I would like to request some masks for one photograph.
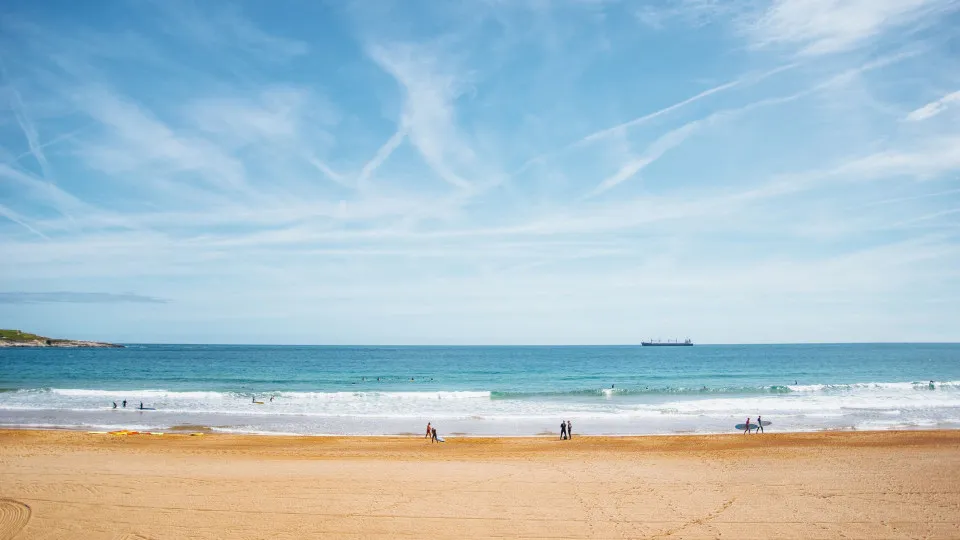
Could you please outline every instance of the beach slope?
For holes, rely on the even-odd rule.
[[[0,538],[32,539],[249,538],[665,538],[960,538],[960,431],[827,433],[619,438],[587,437],[564,441],[545,438],[493,439],[455,439],[435,445],[418,438],[343,438],[206,435],[117,435],[46,431],[0,431]]]

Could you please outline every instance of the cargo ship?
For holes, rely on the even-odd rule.
[[[676,340],[658,341],[651,340],[649,341],[642,341],[641,344],[643,346],[693,346],[692,340],[688,339],[681,341]]]

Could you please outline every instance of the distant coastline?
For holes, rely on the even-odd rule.
[[[115,344],[102,342],[79,340],[73,340],[50,338],[17,330],[4,329],[0,329],[0,348],[25,347],[43,347],[66,348],[123,348],[123,346]]]

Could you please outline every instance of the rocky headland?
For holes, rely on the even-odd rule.
[[[71,348],[123,348],[122,345],[100,342],[80,340],[55,339],[16,330],[12,330],[0,329],[0,348],[11,347],[48,347]]]

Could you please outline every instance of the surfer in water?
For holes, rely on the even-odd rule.
[[[757,433],[762,433],[763,431],[763,426],[760,415],[758,415],[757,422]]]
[[[744,434],[746,434],[750,432],[750,417],[748,417],[745,424]]]
[[[112,402],[112,408],[115,409],[117,408],[117,404],[114,400],[114,402]]]
[[[144,408],[143,403],[144,402],[140,402],[140,404],[139,408],[142,410]]]
[[[126,408],[127,404],[127,400],[123,400],[122,403],[122,407],[125,408]]]

